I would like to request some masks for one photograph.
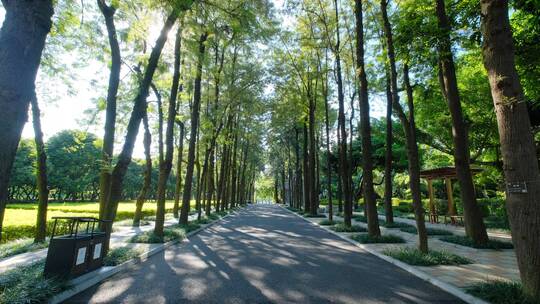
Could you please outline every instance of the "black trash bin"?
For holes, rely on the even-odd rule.
[[[44,276],[59,276],[71,278],[76,277],[93,270],[97,269],[103,265],[103,252],[105,242],[109,236],[104,232],[97,231],[97,225],[102,221],[95,218],[85,217],[52,217],[55,220],[50,241],[44,271]],[[67,224],[69,234],[60,235],[56,235],[59,220]]]

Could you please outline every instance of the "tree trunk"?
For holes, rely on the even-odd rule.
[[[176,105],[179,88],[180,75],[181,53],[182,28],[179,26],[176,33],[176,39],[174,49],[174,69],[168,107],[167,122],[165,140],[166,149],[164,158],[160,165],[159,172],[159,176],[157,188],[157,202],[156,219],[154,231],[155,235],[161,238],[163,237],[163,233],[166,209],[165,206],[167,183],[172,167],[174,144],[174,127],[176,116]]]
[[[453,125],[452,133],[454,146],[454,158],[460,189],[461,198],[464,210],[464,218],[466,233],[472,239],[475,244],[480,245],[487,243],[488,238],[481,211],[476,201],[475,191],[470,168],[470,155],[466,122],[463,117],[451,45],[450,35],[451,27],[446,13],[444,0],[436,0],[436,10],[438,22],[438,26],[441,33],[440,40],[438,46],[439,57],[441,64],[444,83],[444,87]]]
[[[33,125],[35,135],[35,139],[37,160],[37,166],[36,181],[39,199],[36,223],[36,231],[34,241],[36,243],[45,241],[47,230],[47,211],[49,191],[48,186],[46,158],[47,160],[43,138],[40,116],[40,111],[37,100],[37,97],[34,96],[31,100],[32,107]]]
[[[197,67],[194,89],[194,94],[191,117],[191,131],[188,152],[188,160],[185,179],[183,197],[179,222],[181,224],[188,224],[188,216],[190,204],[193,176],[195,156],[196,145],[200,112],[201,92],[201,82],[205,51],[205,43],[209,34],[206,32],[201,35],[199,41],[199,49]]]
[[[364,40],[363,23],[362,0],[355,0],[356,37],[356,63],[360,85],[359,103],[360,107],[360,119],[362,139],[363,180],[363,185],[364,201],[367,213],[366,215],[368,227],[368,234],[373,237],[379,237],[380,233],[373,181],[373,164],[372,153],[371,132],[368,93],[368,85],[364,62]]]
[[[146,102],[153,76],[170,30],[176,21],[178,16],[179,11],[175,10],[168,16],[152,51],[143,77],[140,83],[129,122],[127,127],[127,131],[122,150],[118,157],[118,160],[112,172],[110,192],[104,219],[110,221],[101,227],[103,231],[111,232],[112,224],[116,216],[118,204],[122,197],[123,181],[129,165],[131,162],[134,145],[138,134],[140,123],[144,115],[146,115],[147,102]],[[108,249],[108,242],[105,246],[106,252]]]
[[[341,137],[341,142],[339,150],[340,172],[342,183],[342,187],[344,199],[344,224],[349,227],[351,226],[352,208],[351,179],[349,175],[350,171],[349,169],[350,163],[347,154],[347,142],[348,138],[346,132],[344,108],[344,100],[343,85],[341,63],[340,51],[339,18],[338,0],[334,0],[334,4],[336,23],[336,40],[335,53],[338,94],[338,102],[339,106],[338,115],[338,126]]]
[[[424,253],[428,253],[428,239],[425,225],[424,210],[421,199],[420,178],[420,161],[418,149],[414,111],[413,93],[409,78],[408,64],[404,63],[404,83],[406,88],[408,108],[409,108],[409,117],[407,118],[399,103],[394,103],[393,106],[397,111],[404,128],[406,139],[406,145],[408,156],[409,167],[410,185],[413,201],[413,205],[419,240],[419,250]]]
[[[392,93],[389,74],[387,76],[386,91],[387,99],[386,128],[386,149],[385,153],[384,190],[385,219],[387,224],[394,224],[392,198],[392,184],[393,180],[392,173],[392,155],[393,133],[392,110],[393,112],[392,101]]]
[[[332,191],[332,167],[331,160],[330,137],[329,115],[328,94],[328,75],[326,75],[323,90],[325,109],[325,122],[326,142],[327,158],[326,156],[327,174],[327,186],[328,208],[328,219],[333,222],[333,214]],[[325,63],[326,65],[326,69],[328,69],[328,55],[326,54]]]
[[[304,174],[303,178],[304,184],[303,183],[304,203],[304,212],[307,213],[311,211],[311,192],[310,188],[311,184],[311,177],[315,177],[311,174],[309,161],[308,142],[308,130],[306,122],[304,122],[303,129],[303,174]]]
[[[233,155],[231,167],[232,172],[231,177],[231,192],[230,199],[231,207],[234,208],[236,203],[235,200],[235,196],[237,189],[236,190],[237,169],[238,139],[238,131],[236,130],[238,127],[238,123],[235,123],[235,137],[233,147]]]
[[[309,99],[309,157],[309,173],[311,177],[310,180],[310,213],[316,216],[319,203],[318,202],[318,185],[316,168],[317,164],[317,160],[315,130],[315,113],[316,115],[315,101],[313,96],[310,96]]]
[[[120,80],[121,64],[121,54],[114,21],[114,16],[117,9],[113,6],[108,6],[104,0],[97,0],[98,7],[104,17],[108,35],[109,44],[111,51],[111,64],[106,103],[106,113],[102,152],[102,160],[99,184],[100,188],[99,203],[99,217],[103,218],[105,213],[107,201],[110,192],[113,154],[114,150],[114,142],[117,107],[117,96]]]
[[[5,10],[5,18],[0,33],[0,141],[2,145],[0,152],[0,240],[2,235],[2,227],[5,209],[7,202],[9,181],[13,164],[23,128],[27,120],[29,104],[35,93],[35,81],[46,39],[52,24],[51,18],[53,14],[53,0],[29,0],[25,1],[7,0],[1,0]]]
[[[175,199],[173,208],[173,212],[174,218],[179,218],[179,208],[180,192],[182,185],[182,168],[183,154],[184,132],[184,126],[183,122],[178,121],[177,123],[179,126],[180,131],[179,140],[179,144],[177,152],[177,167],[176,169],[177,173],[175,189]]]
[[[538,206],[538,200],[540,196],[540,187],[539,170],[527,107],[518,75],[515,68],[513,39],[508,18],[508,2],[504,0],[481,0],[482,20],[482,30],[484,41],[483,50],[484,64],[487,70],[498,123],[498,127],[504,166],[504,173],[507,186],[507,207],[510,226],[524,292],[533,299],[540,299],[540,232],[540,210]]]
[[[390,75],[393,111],[399,118],[405,133],[408,162],[408,166],[410,179],[409,183],[411,190],[413,201],[413,205],[419,241],[419,250],[424,253],[428,253],[428,241],[425,223],[423,206],[421,201],[420,178],[420,169],[418,147],[416,137],[416,126],[414,116],[414,106],[412,90],[409,79],[408,70],[408,65],[404,64],[404,82],[406,87],[409,112],[409,116],[406,115],[399,101],[397,82],[397,74],[392,32],[387,13],[387,1],[382,0],[381,4],[384,26],[384,32],[387,44],[387,52],[390,68]]]
[[[201,144],[200,143],[200,136],[197,141],[200,144],[197,144],[196,153],[196,162],[195,160],[196,168],[196,186],[197,184],[196,191],[195,203],[197,214],[197,219],[200,220],[201,216],[201,192],[203,187],[204,187],[201,175],[202,175],[200,163],[200,154],[199,152]]]
[[[295,208],[300,209],[302,205],[302,169],[300,163],[300,152],[299,135],[299,131],[297,127],[295,127],[295,154],[296,178],[295,193],[296,193],[295,200]]]
[[[338,159],[338,172],[339,172],[337,180],[337,186],[338,194],[337,192],[338,206],[338,213],[342,213],[343,211],[343,190],[342,186],[341,169],[341,163]],[[340,130],[338,129],[337,136],[337,140],[338,144],[337,146],[338,152],[338,156],[339,154],[341,139]],[[338,127],[339,129],[339,121],[338,123]]]
[[[132,227],[139,227],[142,216],[142,209],[144,204],[146,200],[147,194],[149,190],[151,185],[152,175],[152,161],[150,148],[151,144],[151,135],[148,122],[148,118],[146,113],[143,118],[143,126],[145,131],[143,141],[144,150],[145,158],[145,167],[143,185],[140,191],[136,201],[136,207],[133,220]]]
[[[209,167],[207,177],[207,204],[205,210],[205,215],[208,216],[211,214],[211,209],[213,198],[213,194],[215,190],[214,188],[215,186],[214,182],[215,160],[215,150],[211,150],[209,153]]]

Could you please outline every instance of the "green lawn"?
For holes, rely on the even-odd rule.
[[[29,238],[33,237],[35,227],[37,212],[37,203],[20,203],[16,204],[8,204],[6,210],[3,225],[3,235],[2,242],[24,238]],[[50,203],[48,209],[47,216],[48,220],[56,216],[79,216],[98,217],[99,205],[97,202],[79,203],[68,202],[70,203]],[[132,218],[135,211],[135,201],[126,201],[119,204],[116,220],[118,221]],[[148,201],[144,204],[143,211],[143,216],[155,215],[156,205],[155,201]],[[174,201],[166,201],[166,208],[167,212],[172,212]],[[196,202],[191,200],[191,207],[194,208]]]

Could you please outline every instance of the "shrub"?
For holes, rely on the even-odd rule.
[[[120,221],[114,223],[115,226],[128,227],[134,226],[133,225],[133,219],[128,219]],[[151,224],[148,220],[143,219],[139,221],[139,226],[147,226]]]
[[[423,253],[417,249],[413,248],[402,248],[398,249],[388,249],[383,251],[384,254],[401,261],[411,265],[422,266],[447,265],[458,265],[469,264],[473,262],[466,258],[444,251],[438,251],[430,250],[427,254]]]
[[[402,201],[404,200],[400,201],[397,207],[395,207],[395,209],[403,213],[412,213],[414,210],[412,205],[412,201]]]
[[[406,241],[402,238],[398,236],[394,235],[382,235],[378,237],[373,237],[366,234],[358,234],[360,235],[355,235],[351,236],[352,239],[359,242],[363,244],[378,243],[405,243]]]
[[[220,217],[220,216],[214,213],[212,213],[206,217],[208,218],[208,219],[212,221],[218,220]]]
[[[0,245],[0,259],[4,258],[18,254],[34,251],[48,247],[48,242],[34,243],[33,239],[21,239],[13,241]]]
[[[497,281],[489,281],[487,282],[479,283],[466,288],[467,292],[472,295],[494,304],[539,304],[540,300],[527,297],[524,293],[521,284],[517,282]]]
[[[40,262],[29,265],[17,267],[17,268],[0,274],[0,303],[45,303],[51,297],[69,288],[68,280],[57,277],[53,277],[47,278],[43,276],[44,262]]]
[[[344,223],[339,223],[334,226],[330,228],[336,232],[364,232],[368,231],[364,227],[357,225],[346,226]]]
[[[357,215],[352,218],[354,219],[361,222],[366,223],[367,223],[367,218],[363,215]]]
[[[164,228],[164,233],[163,237],[158,237],[160,236],[155,235],[153,230],[144,232],[133,237],[128,242],[135,243],[164,243],[169,242],[175,240],[181,240],[185,237],[186,231],[178,225]]]
[[[185,230],[186,234],[187,233],[191,232],[200,228],[201,227],[196,221],[194,222],[189,222],[188,224],[184,225],[176,225],[171,227],[177,227]]]
[[[460,245],[470,247],[481,249],[493,249],[497,250],[504,249],[513,249],[512,243],[495,240],[489,240],[487,244],[479,246],[474,244],[471,238],[464,236],[459,236],[453,235],[455,236],[447,236],[439,238],[442,241]]]
[[[334,220],[330,221],[329,219],[326,219],[324,220],[320,222],[319,221],[319,225],[328,226],[332,226],[337,224],[341,224],[343,223],[342,221],[338,221]]]
[[[104,259],[104,265],[107,266],[116,266],[121,264],[129,260],[136,258],[138,258],[141,253],[137,250],[126,246],[127,247],[121,247],[110,250],[109,251],[107,255]]]
[[[195,221],[196,224],[203,225],[208,224],[212,222],[212,220],[206,217]]]
[[[427,235],[440,235],[449,236],[453,235],[453,233],[449,231],[442,229],[430,228],[426,228]],[[400,232],[401,231],[414,234],[418,234],[417,228],[413,226],[409,227],[406,227],[400,228]]]
[[[414,227],[413,225],[401,222],[387,223],[386,221],[385,223],[381,225],[384,226],[386,228],[403,228]]]
[[[304,214],[304,217],[309,218],[326,218],[326,215],[322,214],[315,214],[308,213]]]
[[[213,213],[216,214],[220,217],[222,217],[226,216],[229,212],[226,210],[217,212]]]

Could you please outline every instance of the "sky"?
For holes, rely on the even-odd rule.
[[[41,120],[45,141],[62,130],[73,129],[89,131],[101,138],[103,134],[102,124],[88,125],[85,121],[88,117],[85,111],[95,108],[93,100],[99,97],[105,97],[109,71],[102,63],[94,62],[86,67],[73,70],[71,74],[74,94],[68,94],[68,87],[63,85],[61,81],[47,82],[42,75],[38,74],[36,85],[42,114]],[[372,106],[372,116],[377,117],[384,116],[384,106],[379,97],[371,96],[375,101]],[[34,135],[30,114],[22,133],[22,137],[33,139]],[[144,158],[144,153],[142,141],[142,136],[138,136],[133,155],[136,158]],[[290,27],[294,21],[293,17],[286,15],[280,15],[284,27]],[[150,41],[154,41],[154,37],[157,37],[161,25],[157,23],[150,31]],[[117,132],[116,136],[117,142],[115,146],[115,152],[120,153],[123,134]],[[68,63],[76,59],[73,54],[66,54],[62,61]],[[283,8],[285,0],[272,0],[276,8]],[[0,4],[0,22],[3,22],[5,11]],[[102,111],[100,120],[104,122],[104,115]],[[99,83],[98,86],[93,85],[96,79]],[[122,68],[124,73],[126,69]]]

